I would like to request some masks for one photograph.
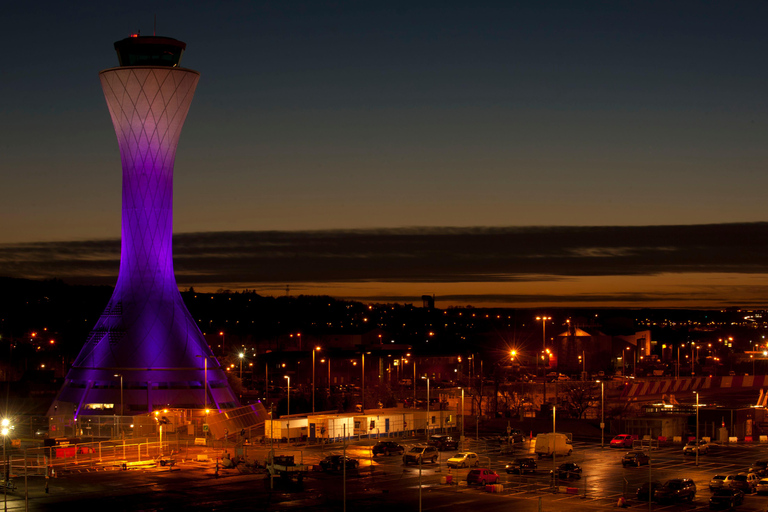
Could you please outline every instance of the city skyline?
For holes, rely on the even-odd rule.
[[[178,284],[203,289],[254,289],[265,294],[325,294],[359,300],[414,302],[423,294],[435,294],[443,305],[699,307],[766,303],[762,193],[766,180],[764,70],[757,64],[767,44],[759,23],[768,7],[742,2],[704,7],[696,2],[631,4],[478,4],[444,3],[431,5],[327,3],[275,7],[269,3],[231,2],[224,7],[198,2],[158,7],[141,1],[130,9],[88,2],[75,6],[46,2],[13,6],[6,36],[25,41],[26,52],[9,55],[0,135],[5,198],[0,207],[0,274],[115,285],[120,219],[120,163],[96,74],[115,60],[110,43],[134,32],[151,33],[156,13],[158,34],[185,40],[191,50],[181,64],[202,72],[198,95],[180,143],[173,204]]]

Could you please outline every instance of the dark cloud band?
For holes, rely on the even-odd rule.
[[[179,234],[174,237],[175,269],[180,286],[199,286],[227,283],[231,286],[259,283],[421,282],[428,283],[543,281],[579,276],[636,276],[666,273],[768,273],[768,222],[682,226],[652,226],[479,228],[415,228],[289,232],[220,232]],[[113,284],[119,267],[119,240],[94,240],[0,245],[0,274],[14,277],[37,278],[59,278],[78,284]]]

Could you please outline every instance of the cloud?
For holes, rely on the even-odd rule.
[[[225,283],[232,287],[257,283],[382,283],[540,282],[587,276],[638,276],[668,273],[768,273],[768,223],[725,224],[672,226],[410,228],[357,230],[183,233],[174,237],[175,270],[180,286],[201,286]],[[0,244],[0,275],[30,278],[59,278],[78,284],[114,284],[119,265],[120,243],[116,240]],[[636,301],[655,300],[652,296],[636,295]],[[532,301],[548,300],[537,296],[525,298]],[[591,295],[584,300],[597,300]]]

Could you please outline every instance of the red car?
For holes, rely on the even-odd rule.
[[[477,468],[469,471],[467,478],[467,483],[470,484],[475,484],[475,483],[480,485],[493,484],[497,483],[499,476],[496,471],[484,468]]]
[[[628,434],[622,434],[614,437],[610,442],[610,447],[631,448],[633,444],[633,436]]]

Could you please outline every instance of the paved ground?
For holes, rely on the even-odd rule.
[[[581,479],[560,482],[554,493],[549,474],[554,461],[542,459],[534,476],[507,475],[503,468],[508,461],[529,451],[527,444],[517,445],[514,455],[500,455],[499,450],[481,439],[468,447],[479,454],[482,464],[499,471],[504,490],[493,495],[475,487],[441,484],[442,478],[449,474],[457,481],[464,480],[467,470],[449,470],[444,462],[453,452],[442,453],[440,464],[404,467],[398,455],[371,458],[369,447],[374,440],[352,443],[346,453],[360,460],[360,470],[347,472],[345,481],[342,472],[314,472],[301,484],[275,481],[273,487],[264,471],[251,472],[243,468],[217,471],[212,452],[209,462],[179,461],[172,472],[168,466],[124,471],[88,467],[47,480],[48,494],[45,490],[46,478],[38,476],[28,478],[26,504],[23,474],[13,479],[18,488],[7,495],[10,510],[50,510],[65,510],[75,506],[84,510],[251,510],[343,510],[345,499],[348,510],[419,510],[419,494],[423,510],[478,508],[489,511],[514,509],[521,511],[573,509],[594,510],[614,508],[619,497],[628,496],[630,509],[648,509],[648,504],[634,500],[634,490],[650,477],[661,481],[674,477],[691,477],[698,485],[697,499],[691,504],[653,504],[652,511],[708,510],[708,482],[715,473],[731,474],[746,470],[756,459],[768,457],[768,445],[713,446],[711,454],[701,456],[698,465],[677,446],[653,450],[651,467],[621,468],[620,459],[625,450],[601,448],[599,443],[575,443],[572,457],[558,458],[556,462],[575,461],[585,469]],[[342,453],[341,446],[328,447],[282,446],[275,452],[294,455],[297,461],[314,464],[330,453]],[[768,497],[751,495],[738,510],[763,512],[768,506]],[[265,460],[268,447],[249,448],[248,459]],[[416,443],[417,439],[404,439],[405,446]]]

